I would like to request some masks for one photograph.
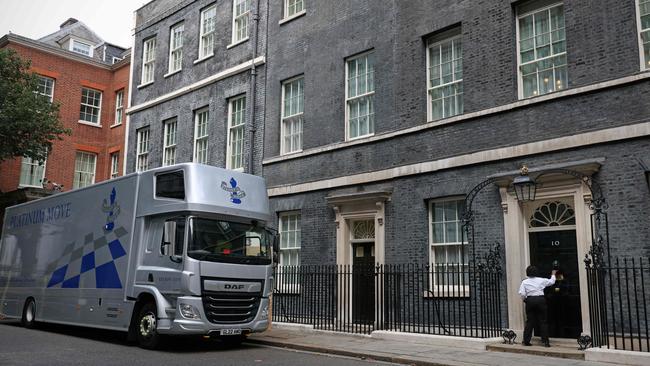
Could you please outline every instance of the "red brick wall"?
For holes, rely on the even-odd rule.
[[[120,176],[122,166],[125,123],[119,126],[111,127],[115,120],[115,101],[116,91],[124,89],[124,105],[125,109],[128,100],[129,64],[113,71],[13,43],[9,43],[6,47],[16,50],[22,57],[31,61],[32,71],[55,79],[54,92],[54,100],[60,104],[60,119],[65,126],[73,131],[61,141],[54,141],[46,165],[45,175],[48,180],[64,185],[64,191],[72,189],[74,172],[75,156],[77,149],[97,153],[95,183],[110,178],[110,152],[120,151]],[[101,127],[91,126],[79,123],[79,118],[82,86],[89,87],[102,91],[100,122]],[[19,184],[21,158],[0,163],[0,191],[5,192],[15,190]]]

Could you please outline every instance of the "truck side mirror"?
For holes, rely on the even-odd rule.
[[[177,252],[182,256],[184,229],[184,224],[179,225],[177,218],[164,222],[162,240],[160,250],[161,255],[165,256],[169,256],[170,260],[176,263],[180,263],[181,261]]]
[[[275,262],[279,262],[279,254],[280,250],[279,243],[279,234],[277,233],[276,232],[273,236],[272,244],[273,256]]]
[[[170,250],[169,249],[171,245],[171,242],[162,240],[164,241],[161,242],[160,251],[161,255],[166,256],[171,255],[169,254]]]

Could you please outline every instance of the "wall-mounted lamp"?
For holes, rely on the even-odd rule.
[[[520,175],[514,178],[513,184],[517,200],[521,202],[534,201],[536,194],[536,182],[528,175],[529,171],[527,166],[523,165],[520,171]]]

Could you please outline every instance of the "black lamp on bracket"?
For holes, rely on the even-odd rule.
[[[533,201],[535,200],[537,184],[528,174],[530,169],[524,164],[520,170],[520,175],[514,178],[513,185],[517,199],[518,201],[523,202]]]

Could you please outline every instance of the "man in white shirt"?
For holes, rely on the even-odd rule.
[[[547,311],[546,300],[544,296],[544,288],[551,286],[555,283],[555,276],[556,270],[553,270],[550,279],[538,277],[538,271],[536,267],[531,265],[526,270],[526,274],[528,278],[524,279],[521,284],[518,292],[526,304],[525,308],[527,317],[524,332],[523,346],[531,346],[531,340],[533,329],[537,329],[540,333],[543,345],[546,347],[550,347],[548,336]]]

